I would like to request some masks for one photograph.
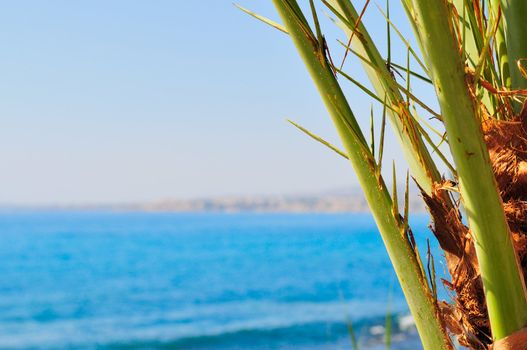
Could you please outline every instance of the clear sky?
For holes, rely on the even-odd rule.
[[[219,0],[199,1],[131,1],[127,0],[53,1],[24,0],[4,2],[0,11],[0,162],[0,203],[32,204],[47,203],[104,203],[228,195],[312,193],[357,184],[352,170],[343,159],[311,141],[284,121],[291,118],[334,141],[335,134],[317,94],[288,37],[243,14],[228,1]],[[360,120],[369,120],[370,101],[358,92],[352,92],[349,99]],[[271,1],[245,0],[240,4],[277,20]],[[384,32],[385,24],[373,4],[370,10],[378,21],[370,20],[373,31]],[[396,145],[388,148],[387,158],[394,158],[402,164]],[[394,9],[394,19],[404,25],[404,18]],[[342,57],[342,51],[332,40],[336,57]],[[349,64],[349,70],[360,75],[358,65]],[[327,20],[324,26],[337,33]]]

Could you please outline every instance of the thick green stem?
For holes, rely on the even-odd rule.
[[[449,338],[445,335],[427,282],[422,272],[415,253],[407,239],[399,214],[392,213],[392,201],[374,159],[356,122],[355,118],[337,81],[326,59],[320,37],[315,37],[295,0],[273,0],[275,5],[309,72],[315,83],[337,130],[363,189],[397,275],[408,302],[409,307],[413,315],[425,349],[435,350],[452,349]]]
[[[427,63],[432,74],[448,137],[451,150],[457,169],[461,194],[473,236],[483,282],[492,331],[494,339],[500,339],[527,325],[527,307],[523,278],[520,273],[507,222],[490,163],[488,151],[482,135],[475,103],[467,85],[463,63],[461,59],[448,12],[448,1],[412,0],[411,16],[421,35],[422,47],[426,51]]]

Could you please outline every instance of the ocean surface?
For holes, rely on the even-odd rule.
[[[372,218],[365,214],[171,214],[149,213],[18,213],[0,213],[0,349],[229,349],[352,349],[347,320],[351,323],[361,349],[383,349],[383,328],[389,315],[392,325],[392,349],[421,349],[407,313],[407,307]],[[426,252],[427,217],[417,215],[411,223],[422,252]],[[434,247],[436,270],[441,271],[441,257]]]

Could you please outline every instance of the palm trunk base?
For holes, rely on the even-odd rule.
[[[460,344],[471,349],[488,349],[492,342],[492,338],[483,288],[472,237],[467,226],[463,225],[459,208],[452,208],[445,199],[445,188],[453,185],[446,182],[442,184],[435,184],[433,192],[430,196],[421,191],[433,221],[431,227],[445,253],[447,265],[452,281],[443,281],[446,286],[455,293],[452,304],[442,302],[440,306],[444,322],[451,333],[456,336]],[[483,123],[483,130],[493,169],[519,261],[525,278],[527,278],[527,108],[512,121],[500,121],[489,119]]]
[[[460,344],[471,349],[486,349],[492,341],[490,334],[490,327],[483,289],[473,241],[468,228],[462,222],[459,210],[450,206],[449,201],[445,201],[443,189],[445,184],[441,185],[437,184],[431,196],[421,192],[433,220],[431,228],[445,253],[447,267],[451,276],[451,281],[442,280],[446,287],[454,293],[452,304],[441,302],[440,308],[444,322],[449,331],[457,338]]]

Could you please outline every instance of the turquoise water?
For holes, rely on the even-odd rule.
[[[388,306],[394,314],[405,315],[407,308],[370,215],[209,214],[84,213],[0,213],[0,349],[352,349],[345,325],[346,318],[350,318],[365,349],[381,348],[380,337],[372,334],[372,327],[383,324]],[[396,349],[417,349],[416,338],[410,332],[397,335]],[[417,217],[412,224],[418,240],[423,246],[427,234],[425,217]]]

